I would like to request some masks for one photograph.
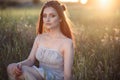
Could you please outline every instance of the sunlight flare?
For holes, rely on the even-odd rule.
[[[110,0],[99,0],[100,5],[104,7],[108,5]]]
[[[87,0],[80,0],[80,2],[83,4],[85,4],[89,1]]]
[[[107,9],[113,7],[113,5],[115,1],[113,0],[99,0],[98,4],[99,2],[99,7],[103,9]]]
[[[116,0],[98,0],[96,3],[96,8],[100,14],[101,15],[107,16],[112,15],[115,9],[116,5],[114,4],[116,4]],[[101,12],[102,10],[102,14]]]

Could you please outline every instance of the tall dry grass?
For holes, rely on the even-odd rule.
[[[83,7],[81,7],[78,5],[67,5],[68,7],[69,16],[73,23],[74,23],[74,27],[73,27],[76,40],[76,45],[74,61],[73,70],[73,79],[76,80],[120,80],[120,21],[120,9],[119,9],[115,12],[110,14],[109,16],[105,14],[100,15],[97,11]],[[35,36],[35,28],[38,17],[39,12],[39,8],[35,8],[17,9],[16,8],[10,9],[12,8],[4,10],[0,10],[0,80],[7,80],[7,74],[6,69],[7,65],[11,63],[20,61],[25,59],[28,55],[31,49]]]

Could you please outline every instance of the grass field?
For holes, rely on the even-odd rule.
[[[73,70],[73,76],[74,80],[120,80],[120,10],[119,8],[115,10],[108,13],[103,12],[96,9],[86,7],[77,5],[75,4],[67,4],[69,15],[69,17],[72,21],[74,25],[73,28],[73,32],[75,36],[76,44],[75,54]],[[7,80],[6,66],[11,63],[20,61],[25,59],[28,55],[31,49],[34,39],[36,35],[35,32],[36,24],[40,10],[40,7],[36,7],[32,8],[8,8],[4,10],[0,10],[0,80]]]

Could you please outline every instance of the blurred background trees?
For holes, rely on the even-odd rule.
[[[34,5],[44,2],[46,0],[0,0],[0,8],[3,9],[4,9],[11,6],[26,6],[32,4],[30,5]]]

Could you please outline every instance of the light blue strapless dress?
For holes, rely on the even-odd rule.
[[[39,68],[35,67],[37,71],[38,70],[40,74],[40,76],[41,74],[44,79],[45,77],[45,80],[64,80],[64,63],[63,65],[64,62],[63,57],[60,53],[60,52],[54,49],[50,49],[45,47],[39,46],[37,51],[36,54],[36,59],[39,61],[40,65],[39,63]]]

